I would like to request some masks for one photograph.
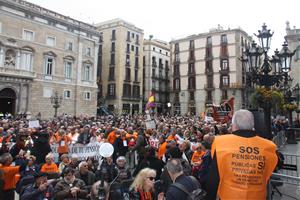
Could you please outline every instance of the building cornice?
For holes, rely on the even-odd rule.
[[[122,26],[123,27],[130,29],[134,31],[142,34],[144,33],[143,29],[141,29],[130,23],[125,21],[126,20],[118,19],[113,19],[111,20],[106,21],[96,24],[95,23],[95,28],[96,26],[98,30],[102,30],[109,29]]]
[[[49,22],[53,24],[54,25],[58,24],[64,26],[70,27],[70,29],[75,30],[79,32],[83,31],[92,36],[90,37],[94,36],[99,37],[100,35],[95,26],[90,25],[90,24],[79,21],[55,12],[39,6],[38,5],[21,0],[0,0],[0,3],[1,7],[4,6],[14,10],[23,12],[31,16],[32,17],[39,17],[39,18],[47,20],[49,26]]]
[[[220,31],[219,29],[213,30],[209,31],[211,32],[201,33],[196,35],[196,34],[181,38],[177,39],[171,40],[170,44],[178,43],[181,42],[185,42],[187,41],[199,39],[209,37],[207,36],[223,35],[221,34],[235,33],[239,32],[244,35],[248,37],[249,40],[252,40],[252,37],[248,35],[245,31],[240,28],[235,28],[237,29],[231,29],[225,30],[221,29]]]

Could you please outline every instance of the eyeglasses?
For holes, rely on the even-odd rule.
[[[155,177],[147,177],[150,181],[154,181],[155,179]]]

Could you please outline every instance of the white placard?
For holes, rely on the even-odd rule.
[[[29,128],[33,128],[40,127],[39,120],[35,120],[33,121],[29,121]]]
[[[156,129],[156,125],[154,120],[150,120],[152,121],[146,121],[146,128],[149,129]]]

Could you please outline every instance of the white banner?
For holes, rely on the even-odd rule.
[[[71,144],[69,147],[69,155],[75,154],[77,155],[79,160],[85,160],[89,157],[94,157],[94,159],[98,160],[102,157],[101,156],[99,153],[99,149],[102,143],[97,142],[93,142],[86,145],[78,144]],[[58,146],[59,145],[55,144],[50,146],[54,155],[56,163],[59,159],[57,150]]]

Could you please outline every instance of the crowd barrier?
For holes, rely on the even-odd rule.
[[[277,200],[284,199],[282,200],[291,199],[295,199],[299,200],[300,198],[300,155],[283,153],[284,158],[284,162],[281,169],[279,170],[275,173],[273,173],[270,179],[268,186],[268,200]]]
[[[294,177],[300,177],[300,155],[294,154],[289,154],[283,153],[284,159],[284,163],[282,167],[277,173],[279,174],[286,175]]]
[[[267,200],[288,200],[292,199],[299,200],[300,198],[300,177],[291,176],[277,173],[273,173],[270,179],[268,186],[268,195]]]

